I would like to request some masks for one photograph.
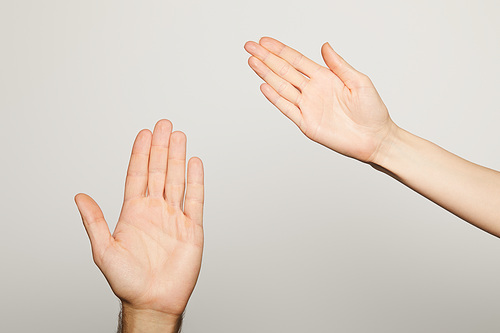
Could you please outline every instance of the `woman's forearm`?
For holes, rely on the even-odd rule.
[[[500,238],[500,172],[475,164],[459,157],[428,141],[396,127],[380,148],[374,164],[383,168],[392,176],[411,188],[454,214],[476,226]]]

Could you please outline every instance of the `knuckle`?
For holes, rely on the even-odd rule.
[[[279,48],[276,53],[279,56],[283,56],[283,53],[284,55],[286,49],[286,45],[283,44],[279,46]]]
[[[261,60],[264,62],[266,62],[266,61],[269,57],[270,56],[270,52],[268,51],[264,52],[261,56]]]
[[[129,177],[142,177],[147,176],[147,172],[143,171],[133,170],[128,170],[127,175]]]
[[[285,76],[289,71],[290,70],[290,66],[287,64],[283,64],[285,65],[282,65],[281,69],[280,69],[278,74],[281,76]]]
[[[192,196],[186,196],[186,202],[189,202],[191,204],[196,204],[203,205],[204,201],[203,198]]]
[[[300,82],[300,84],[298,86],[299,90],[302,91],[304,90],[308,82],[305,78]]]
[[[296,101],[295,105],[296,104],[298,106],[300,106],[302,104],[302,100],[303,98],[302,94],[298,94]]]
[[[283,82],[279,84],[277,91],[280,95],[287,89],[287,84],[284,82]]]
[[[151,169],[150,167],[149,174],[162,174],[166,173],[166,168],[160,167],[152,167]]]
[[[292,61],[292,65],[297,68],[298,67],[300,66],[304,58],[305,57],[301,54],[299,55]]]

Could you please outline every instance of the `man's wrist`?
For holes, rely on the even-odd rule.
[[[122,302],[122,308],[120,316],[120,326],[119,333],[152,333],[156,332],[169,333],[176,333],[180,332],[182,321],[182,314],[178,315],[163,312],[149,309],[138,309],[131,306],[126,303]]]

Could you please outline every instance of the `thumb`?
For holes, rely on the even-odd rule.
[[[324,43],[321,50],[322,56],[326,64],[335,75],[349,88],[354,88],[358,86],[363,74],[362,74],[356,70],[349,64],[339,55],[335,52],[329,43]]]
[[[75,201],[80,213],[85,228],[91,243],[94,260],[95,261],[100,259],[103,253],[109,244],[112,238],[109,228],[101,210],[97,203],[88,195],[80,193],[75,196]]]

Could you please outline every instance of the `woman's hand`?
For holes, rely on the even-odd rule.
[[[245,49],[252,55],[249,59],[249,66],[267,83],[261,84],[261,90],[268,100],[272,103],[286,116],[292,120],[307,137],[344,155],[369,163],[374,162],[378,152],[384,141],[396,128],[389,115],[387,109],[369,78],[352,67],[334,51],[327,42],[322,48],[322,55],[327,67],[321,66],[291,48],[272,38],[264,37],[257,43],[249,41],[245,45]]]

